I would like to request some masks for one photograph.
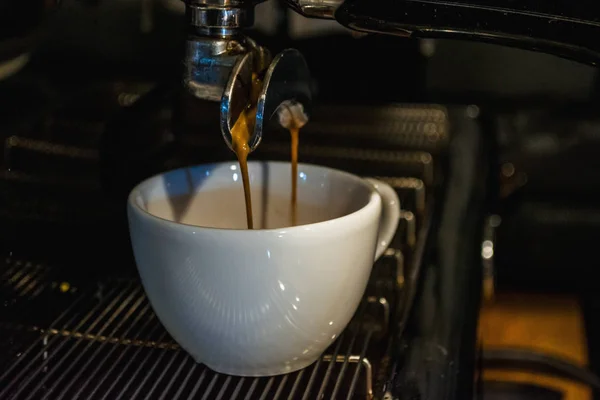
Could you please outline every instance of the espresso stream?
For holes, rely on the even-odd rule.
[[[245,200],[247,224],[249,229],[253,229],[253,221],[251,195],[248,168],[247,161],[250,150],[249,142],[251,134],[254,130],[256,117],[258,97],[262,88],[263,82],[255,73],[252,78],[252,86],[251,90],[250,103],[240,115],[231,130],[232,140],[232,148],[238,160],[243,184]],[[299,133],[300,129],[295,121],[292,121],[289,130],[291,137],[292,190],[291,197],[291,226],[297,225],[297,172]]]
[[[297,224],[297,183],[298,175],[297,171],[298,167],[298,153],[299,131],[297,124],[293,123],[289,130],[291,137],[291,147],[292,181],[291,216],[291,225],[294,226]]]
[[[238,159],[244,190],[247,223],[248,229],[253,229],[253,222],[251,196],[247,160],[250,150],[248,142],[250,137],[250,133],[253,129],[253,119],[256,113],[256,109],[252,108],[243,111],[231,130],[232,138],[232,147]]]

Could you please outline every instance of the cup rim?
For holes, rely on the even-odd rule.
[[[189,168],[206,167],[216,166],[215,167],[237,164],[237,161],[226,161],[213,163],[197,164],[186,166],[164,171],[149,177],[140,182],[130,191],[127,203],[129,208],[145,219],[159,224],[165,226],[182,228],[182,227],[205,231],[220,232],[272,233],[273,232],[281,233],[283,231],[306,231],[321,228],[329,227],[345,220],[350,220],[361,219],[363,215],[368,213],[374,209],[380,208],[382,200],[379,194],[373,185],[368,181],[354,174],[341,170],[325,166],[308,163],[298,163],[298,168],[303,167],[307,167],[317,169],[344,176],[350,179],[359,185],[367,189],[371,194],[368,202],[362,207],[348,214],[335,218],[323,221],[307,224],[277,228],[239,229],[202,226],[173,221],[152,214],[143,208],[137,203],[136,198],[142,187],[150,181],[166,174]],[[248,162],[248,166],[269,164],[282,166],[291,164],[290,162],[280,161],[266,161],[254,160]]]

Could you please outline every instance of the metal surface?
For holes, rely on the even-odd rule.
[[[203,100],[216,101],[221,101],[225,89],[231,79],[238,77],[235,69],[241,61],[250,61],[252,68],[250,72],[261,73],[266,69],[270,58],[263,60],[263,55],[268,55],[268,51],[259,47],[250,39],[241,34],[241,30],[251,26],[254,21],[254,7],[258,1],[208,0],[191,0],[186,2],[186,15],[189,33],[183,62],[184,66],[183,86],[195,97]],[[241,60],[247,55],[254,56],[257,60]]]
[[[315,107],[311,116],[311,120],[302,131],[302,139],[305,144],[307,140],[312,144],[349,147],[364,148],[366,143],[369,149],[394,150],[413,150],[424,151],[435,155],[446,149],[450,139],[447,112],[445,107],[433,105],[395,104],[383,106],[327,105]]]
[[[254,6],[262,0],[240,0],[236,1],[232,0],[183,0],[186,4],[186,17],[188,26],[192,28],[196,34],[217,37],[225,37],[239,34],[241,29],[251,27],[254,22]]]
[[[225,37],[237,34],[239,29],[250,27],[254,22],[254,8],[234,8],[230,9],[222,8],[208,8],[192,6],[186,8],[186,15],[189,26],[195,28],[196,33],[211,36],[220,36]]]
[[[600,32],[600,16],[594,2],[589,0],[550,2],[542,2],[535,0],[522,1],[490,0],[451,1],[433,0],[416,0],[400,1],[378,0],[347,0],[335,11],[335,18],[346,27],[365,32],[374,32],[418,38],[446,38],[487,42],[545,52],[596,66],[600,61],[600,47],[596,38]]]
[[[190,36],[186,42],[184,61],[184,71],[182,81],[184,86],[190,94],[199,99],[220,102],[223,95],[223,91],[232,74],[232,70],[240,58],[250,53],[245,40],[240,40],[232,38],[213,38],[194,36]]]

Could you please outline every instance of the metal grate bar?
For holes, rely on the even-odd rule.
[[[334,387],[333,391],[331,395],[331,400],[335,400],[336,397],[341,387],[341,384],[343,380],[344,375],[348,366],[349,358],[352,352],[352,350],[360,329],[360,325],[354,333],[351,340],[346,353],[346,357],[344,361]],[[362,302],[361,306],[361,310],[359,313],[360,317],[357,319],[360,321],[365,311],[368,302]]]
[[[18,284],[14,286],[15,291],[18,291],[25,286],[29,286],[34,285],[42,278],[48,274],[48,270],[44,270],[38,266],[37,267],[33,267],[31,272],[26,275]],[[22,292],[21,295],[26,294]]]
[[[31,400],[37,392],[43,385],[54,373],[59,371],[60,366],[66,361],[68,357],[75,349],[83,341],[84,337],[80,337],[76,342],[67,352],[41,380],[34,388],[26,399]],[[43,400],[46,400],[51,393],[56,389],[56,385],[65,377],[79,360],[87,351],[93,342],[88,342],[85,348],[79,354],[76,358],[66,369],[54,383],[45,393]],[[132,299],[139,290],[137,287],[117,308],[109,319],[101,328],[98,332],[98,335],[102,335],[104,331],[114,320]],[[118,301],[113,301],[112,305],[106,308],[105,310],[86,331],[86,334],[90,334],[93,330],[112,309],[116,305],[118,304]],[[119,296],[116,300],[122,298]],[[66,343],[68,341],[64,341],[62,344]]]
[[[21,286],[26,283],[34,277],[32,273],[35,268],[33,267],[28,268],[27,266],[17,273],[10,279],[6,282],[4,286],[9,286],[13,287],[15,291],[18,291]]]
[[[25,351],[17,362],[13,364],[13,368],[11,368],[0,377],[0,381],[3,381],[5,377],[9,373],[20,364],[20,360],[25,360],[28,354],[39,345],[39,342],[43,342],[44,346],[48,346],[58,340],[59,336],[57,335],[48,341],[47,336],[44,337],[35,342]],[[0,398],[2,398],[14,384],[18,382],[23,375],[27,373],[37,359],[43,353],[38,353],[25,367],[21,369],[17,376],[11,382],[0,394]],[[93,315],[97,311],[105,304],[103,302],[99,302],[77,325],[74,330],[76,330],[83,326]],[[34,373],[30,374],[25,383],[23,383],[18,393],[14,394],[15,398],[22,390],[47,363],[47,358],[38,368]],[[75,309],[75,306],[86,296],[81,296],[63,313],[55,321],[51,326],[52,326]],[[70,324],[77,320],[78,315],[73,315],[61,329],[66,330]],[[114,287],[109,294],[111,295],[118,290],[118,287]],[[58,347],[59,350],[67,341],[63,341]],[[114,304],[121,296],[120,296],[113,301]]]
[[[250,400],[252,395],[256,389],[256,387],[258,383],[258,379],[254,379],[251,386],[248,391],[244,399],[245,400]]]
[[[39,340],[33,343],[23,352],[18,360],[12,364],[12,367],[5,371],[3,375],[0,378],[0,382],[5,381],[7,377],[16,367],[20,365],[21,361],[26,359],[29,354],[38,344],[38,342],[42,340],[42,337]],[[69,308],[59,315],[50,325],[51,328],[57,325],[59,321],[66,317],[85,296],[81,296],[73,302]],[[14,380],[18,380],[20,376],[25,372],[22,369],[21,372]],[[6,388],[0,393],[0,397],[3,395],[8,388]],[[73,321],[74,321],[75,317],[66,323],[68,324]],[[29,368],[29,365],[25,367],[25,370]]]
[[[211,380],[205,392],[201,399],[202,400],[208,400],[209,398],[209,396],[212,391],[217,380],[219,376],[218,374],[215,374]]]
[[[28,303],[23,303],[22,307],[18,309],[19,313],[23,311],[27,304],[31,304],[31,300],[35,299],[46,288],[50,285],[50,280],[45,279],[49,274],[48,269],[42,268],[40,264],[31,268],[33,273],[28,273],[12,287],[16,293],[17,297],[28,297]],[[11,285],[9,284],[15,281],[7,278],[5,280],[4,287]],[[35,287],[37,289],[28,296],[27,296]],[[12,312],[19,314],[13,308]],[[14,297],[12,300],[17,301]]]
[[[343,338],[342,334],[338,340],[334,350],[333,356],[330,361],[328,366],[324,377],[319,391],[317,397],[319,399],[323,397],[326,388],[336,361],[337,356],[339,352]]]
[[[245,380],[245,378],[241,378],[238,383],[238,384],[235,389],[234,392],[231,397],[231,400],[235,400],[240,392],[242,387]]]
[[[124,394],[128,389],[137,376],[142,370],[144,366],[148,361],[151,355],[157,348],[152,348],[137,367],[135,371],[133,376],[128,380],[124,388],[123,388],[115,399],[116,400],[121,399]],[[159,341],[166,337],[166,331],[160,336]],[[160,323],[158,323],[156,327],[161,327]],[[129,365],[133,359],[132,357],[128,364]],[[143,348],[139,346],[138,351]],[[106,398],[106,394],[103,398],[104,399]]]
[[[153,313],[151,317],[142,325],[138,331],[138,333],[134,336],[134,340],[139,339],[144,331],[156,318]],[[97,391],[103,384],[110,374],[110,368],[104,374],[98,383],[91,392],[88,397],[92,398]],[[118,357],[114,364],[116,364],[123,358],[129,349],[128,346]],[[97,367],[98,370],[108,359],[110,354],[105,357],[105,358]],[[113,386],[119,380],[113,381]],[[107,392],[108,393],[112,389],[112,385]],[[138,347],[135,354],[139,351],[140,347]],[[134,358],[136,358],[132,357],[129,362]],[[116,345],[113,349],[116,349]]]
[[[3,287],[11,287],[13,286],[15,282],[19,281],[27,272],[27,267],[25,267],[17,272],[4,282]]]
[[[161,395],[158,400],[163,400],[166,396],[169,391],[180,374],[182,372],[183,368],[191,358],[191,357],[186,354],[185,355],[184,359],[179,365],[179,366],[171,378],[169,382],[166,386]]]
[[[372,372],[372,366],[369,360],[365,357],[361,359],[361,356],[357,355],[353,355],[349,357],[343,356],[341,355],[337,357],[336,362],[341,363],[346,362],[359,365],[358,367],[362,366],[365,370],[365,386],[367,394],[367,398],[371,400],[373,391],[372,388],[372,383],[373,379]],[[346,399],[351,399],[352,397],[349,392]],[[325,359],[330,360],[332,356],[326,356]]]
[[[287,382],[288,378],[289,375],[284,375],[281,381],[275,394],[274,395],[273,400],[278,400],[279,397],[282,393],[285,386]]]
[[[77,158],[89,160],[94,160],[98,158],[98,151],[94,149],[86,149],[76,146],[63,145],[41,140],[16,136],[11,136],[5,140],[5,155],[10,155],[10,149],[14,147],[21,147],[31,151],[41,152],[41,153],[69,158]],[[5,162],[10,166],[10,156]]]
[[[415,204],[416,212],[420,215],[424,213],[426,208],[426,188],[425,183],[421,179],[409,177],[396,177],[378,176],[374,176],[374,178],[385,182],[397,189],[409,189],[414,190]]]
[[[347,398],[351,399],[354,393],[360,372],[360,367],[365,357],[372,331],[369,331],[366,338],[362,349],[360,355],[357,368],[354,372]],[[370,399],[372,396],[372,389],[369,384],[369,386],[367,395]]]
[[[217,393],[217,398],[214,400],[221,400],[225,392],[229,386],[231,379],[232,379],[231,376],[227,376],[227,377],[218,394]]]
[[[43,282],[41,285],[39,284],[40,280],[44,280],[50,274],[46,271],[40,275],[27,286],[18,296],[24,297],[32,290],[37,286],[37,290],[32,293],[29,298],[30,300],[35,298],[45,290],[49,285],[50,287],[50,282],[48,281]]]
[[[384,332],[386,332],[389,326],[390,316],[390,307],[388,302],[386,298],[382,297],[368,296],[366,301],[370,304],[377,304],[381,306],[383,310],[383,324]],[[370,330],[369,334],[373,333]]]
[[[159,376],[155,381],[145,398],[149,400],[156,389],[159,383],[163,380],[165,376],[167,371],[170,369],[178,355],[179,355],[179,352],[175,351],[174,351],[172,356],[167,364],[163,369]],[[163,354],[165,354],[167,350],[163,350]],[[158,365],[158,361],[157,361],[155,365]],[[139,389],[141,389],[141,385]],[[150,375],[149,373],[148,376]]]
[[[403,253],[399,250],[390,248],[385,251],[384,257],[392,257],[395,261],[395,269],[396,283],[398,288],[403,288],[405,283],[404,266],[404,258]]]
[[[65,394],[78,379],[84,371],[87,371],[87,369],[103,348],[107,345],[108,341],[103,341],[96,349],[93,354],[89,356],[86,363],[82,366],[74,377],[67,384],[58,396],[57,400],[63,399]],[[139,298],[132,306],[121,321],[116,325],[108,336],[112,336],[118,331],[141,304],[145,299],[144,295],[139,297]],[[148,303],[138,314],[138,316],[134,322],[143,316],[150,308]],[[91,346],[92,342],[90,342],[84,351],[81,352],[78,358],[82,357],[86,353],[87,348]],[[85,382],[89,382],[99,368],[96,368]],[[75,365],[78,360],[77,358],[71,365]],[[79,394],[85,386],[82,386],[78,392]],[[128,332],[133,326],[132,326],[126,331]],[[111,350],[115,348],[117,346],[113,346]],[[78,395],[77,393],[74,397],[74,399]],[[110,355],[112,351],[107,354]]]
[[[298,373],[298,374],[295,381],[287,400],[293,400],[293,399],[298,388],[303,375],[305,371],[305,368]]]
[[[161,351],[158,358],[154,364],[151,367],[149,371],[147,371],[142,381],[138,386],[134,393],[130,398],[132,400],[136,398],[156,368],[160,363],[160,362],[167,352],[168,351],[162,350],[164,351]],[[124,393],[124,391],[120,393],[119,400]],[[151,352],[157,349],[151,349],[150,352]],[[150,358],[148,357],[147,356],[146,360]]]
[[[200,377],[196,383],[189,396],[188,395],[188,400],[192,400],[195,396],[200,386],[205,378],[206,374],[206,369],[204,369]]]
[[[316,363],[315,361],[309,381],[306,387],[303,395],[302,400],[307,400],[309,396],[311,388],[316,378],[318,369],[320,365],[320,361],[319,359]]]
[[[11,302],[5,302],[5,305],[10,305],[6,312],[10,315],[17,316],[25,316],[27,319],[31,313],[31,306],[34,302],[44,291],[50,285],[49,281],[45,280],[48,274],[48,271],[43,271],[33,279],[20,291],[16,293],[17,297],[13,298]],[[25,320],[20,323],[12,323],[6,322],[5,324],[14,328],[24,328],[33,331],[39,330],[39,328],[29,326]],[[24,322],[27,326],[22,326]]]
[[[413,213],[409,211],[402,210],[400,214],[401,219],[405,221],[407,225],[407,243],[411,249],[416,245],[416,241],[417,231],[415,218]]]
[[[178,390],[173,397],[173,400],[178,400],[185,387],[187,387],[187,385],[190,379],[198,365],[194,361],[193,365],[184,379]]]
[[[143,347],[136,347],[136,350],[132,356],[131,356],[126,365],[123,369],[125,372],[132,364],[132,363],[140,353]],[[110,392],[116,387],[116,385],[121,379],[124,375],[120,375],[112,382],[111,386],[107,389],[102,398],[102,400],[105,400]],[[133,380],[136,376],[139,369],[137,369],[134,374],[126,385],[121,391],[126,391],[129,386]],[[152,330],[151,333],[158,331],[161,326],[158,321]],[[147,359],[144,359],[139,367],[142,367],[145,363]],[[146,358],[149,356],[148,354]]]
[[[74,395],[73,398],[75,399],[79,397],[83,391],[96,375],[100,369],[106,362],[112,354],[117,347],[118,346],[112,346],[104,357],[101,361],[97,363],[95,369],[89,374],[87,378],[83,384]],[[129,333],[135,326],[146,314],[150,309],[150,305],[146,303],[146,305],[133,321],[129,327],[122,335],[126,337]],[[93,361],[95,357],[90,357],[86,365],[80,370],[83,370]],[[105,341],[99,347],[97,351],[98,352],[109,342]],[[90,397],[96,392],[94,391]],[[103,380],[99,383],[102,384]],[[123,352],[121,355],[125,354]]]
[[[128,289],[130,289],[131,285],[130,283],[119,295],[116,296],[104,310],[92,323],[69,350],[66,355],[64,355],[54,367],[51,372],[58,368],[68,356],[87,335],[91,333],[96,326],[109,312],[114,307],[118,304],[120,299],[126,294]],[[88,321],[103,302],[101,301],[98,306],[94,307],[86,316],[71,332],[68,336],[72,336]],[[44,378],[38,384],[36,388],[32,391],[30,396],[36,392],[45,382],[50,377],[51,373],[44,374]],[[48,362],[51,358],[46,358],[44,362],[34,373],[29,376],[29,380],[33,379]],[[67,343],[66,339],[53,350],[55,354]],[[112,294],[115,290],[111,290],[106,298],[110,298]],[[53,337],[53,339],[60,337],[59,335]]]
[[[259,400],[266,400],[268,394],[274,382],[274,377],[270,377],[268,381]]]

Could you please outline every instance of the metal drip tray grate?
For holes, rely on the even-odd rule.
[[[53,281],[51,268],[38,265],[24,266],[8,260],[2,279],[3,314],[14,321],[19,316],[25,319],[17,323],[2,321],[4,342],[0,381],[0,399],[197,399],[253,399],[372,398],[378,371],[386,368],[384,359],[389,343],[388,329],[393,306],[398,296],[397,278],[402,260],[390,249],[387,256],[377,263],[365,297],[351,324],[319,361],[307,369],[287,375],[269,378],[240,378],[221,375],[195,363],[169,336],[155,316],[138,280],[115,279],[87,287]],[[29,316],[36,314],[49,299],[53,299],[52,308],[45,310],[55,318],[44,328],[30,324]]]

